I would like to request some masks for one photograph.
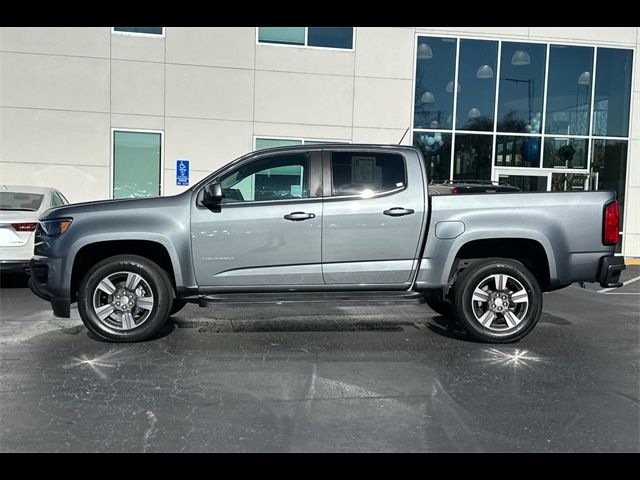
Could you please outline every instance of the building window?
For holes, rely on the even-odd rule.
[[[546,137],[544,147],[544,156],[543,167],[548,168],[581,169],[587,169],[587,139],[581,139],[561,137]]]
[[[480,131],[493,131],[495,93],[497,64],[497,42],[477,40],[461,40],[460,44],[456,118],[456,128],[461,130]]]
[[[139,35],[164,36],[164,27],[113,27],[113,32],[115,33],[134,34]]]
[[[162,133],[158,132],[113,130],[113,198],[152,197],[161,195],[161,161]]]
[[[473,39],[431,37],[417,34],[415,49],[414,115],[412,124],[413,144],[423,152],[429,181],[454,180],[508,181],[526,191],[614,189],[622,206],[625,200],[634,51],[630,49]]]
[[[513,167],[536,168],[540,168],[541,138],[532,136],[512,136],[498,135],[496,138],[496,146],[495,165],[509,168]]]
[[[268,44],[292,45],[313,47],[343,49],[353,50],[354,34],[354,27],[258,27],[258,42]]]
[[[464,180],[483,180],[490,181],[491,177],[492,141],[492,137],[488,135],[458,134],[455,137],[455,145],[453,171],[453,178]]]
[[[453,102],[455,75],[456,43],[454,39],[446,38],[419,37],[417,51],[416,80],[414,119],[414,127],[428,129],[452,129],[453,119]]]
[[[341,141],[321,140],[317,140],[297,138],[269,138],[259,137],[255,139],[255,150],[285,146],[291,146],[307,144],[307,145],[314,144],[334,144],[336,143],[347,144],[350,142]]]
[[[498,109],[498,130],[502,132],[541,133],[544,82],[545,78],[546,46],[542,44],[538,44],[503,42],[502,46]]]
[[[604,190],[613,190],[617,192],[617,199],[620,203],[621,210],[620,219],[620,230],[622,230],[623,213],[625,202],[625,193],[626,179],[628,142],[626,140],[594,139],[591,151],[591,173],[596,175],[597,189]]]
[[[604,136],[624,137],[628,136],[629,124],[629,116],[631,92],[631,80],[633,65],[633,51],[620,49],[598,48],[597,58],[593,127],[593,135]]]
[[[452,134],[444,132],[416,132],[414,135],[413,145],[421,149],[425,162],[428,180],[435,182],[450,180],[451,154],[451,150]]]
[[[545,133],[552,134],[575,135],[589,135],[589,127],[592,83],[593,57],[593,48],[555,45],[551,45],[550,49],[548,81],[547,85],[546,122]],[[582,168],[587,168],[585,163]]]

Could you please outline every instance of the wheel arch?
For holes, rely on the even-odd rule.
[[[459,268],[479,260],[484,260],[490,258],[504,258],[519,261],[530,270],[543,290],[549,288],[556,274],[554,256],[550,246],[545,246],[539,238],[520,237],[476,238],[468,241],[460,245],[450,253],[444,272],[447,276],[446,283],[450,283]]]
[[[76,250],[71,267],[70,293],[72,302],[77,300],[77,290],[84,276],[92,266],[105,259],[117,255],[138,255],[154,262],[161,268],[166,271],[171,281],[173,291],[175,296],[176,286],[181,284],[180,268],[175,255],[165,244],[158,241],[150,240],[143,240],[119,239],[90,242],[86,243]]]

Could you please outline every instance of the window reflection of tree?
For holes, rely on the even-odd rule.
[[[426,80],[426,74],[424,69],[419,69],[417,74],[415,95],[414,122],[415,128],[451,128],[452,124],[452,117],[450,113],[444,123],[444,118],[445,112],[437,107],[439,100],[443,106],[451,102],[451,97],[444,100],[436,97],[433,86]],[[448,97],[452,95],[450,91]]]

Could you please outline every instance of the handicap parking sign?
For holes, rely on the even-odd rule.
[[[176,185],[181,186],[189,186],[189,160],[176,160]]]

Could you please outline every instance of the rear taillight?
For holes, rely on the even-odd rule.
[[[35,231],[35,230],[37,226],[37,222],[29,222],[27,223],[13,223],[12,226],[16,232],[30,232]]]
[[[452,194],[459,194],[460,192],[460,191],[459,187],[454,187],[451,191]]]
[[[603,245],[616,245],[619,240],[619,205],[617,201],[614,201],[605,206],[604,211],[603,241]]]

